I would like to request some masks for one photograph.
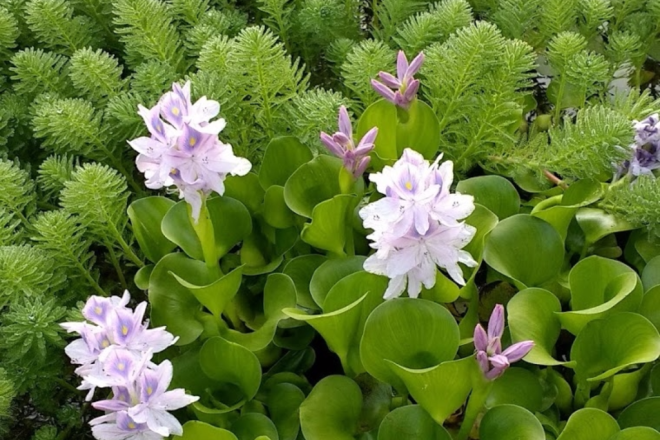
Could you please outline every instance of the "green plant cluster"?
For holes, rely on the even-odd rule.
[[[58,323],[80,319],[80,303],[90,295],[119,295],[123,289],[148,291],[153,321],[182,338],[168,354],[178,370],[192,371],[176,383],[201,395],[188,436],[194,440],[231,426],[238,438],[318,439],[391,438],[373,429],[416,420],[418,438],[443,438],[437,422],[455,423],[457,415],[409,393],[421,407],[409,408],[394,376],[372,374],[390,367],[361,367],[359,348],[367,314],[379,304],[384,280],[360,270],[369,249],[361,223],[351,216],[359,197],[341,197],[338,185],[323,183],[311,200],[296,201],[308,178],[335,179],[339,163],[327,155],[318,133],[335,131],[338,107],[347,106],[363,136],[382,102],[369,82],[381,71],[394,72],[397,51],[426,54],[419,100],[427,101],[434,132],[416,145],[393,145],[395,154],[373,161],[373,170],[399,157],[403,148],[424,145],[429,160],[441,152],[454,163],[463,191],[485,206],[476,219],[483,232],[474,247],[478,258],[486,233],[517,234],[517,223],[541,219],[553,229],[531,235],[527,247],[505,262],[493,240],[483,255],[485,263],[461,292],[449,281],[427,296],[429,302],[446,303],[460,322],[461,346],[415,362],[398,361],[402,369],[438,365],[470,350],[465,340],[496,302],[506,302],[518,289],[509,306],[511,339],[540,339],[529,364],[508,375],[514,389],[523,381],[543,396],[531,402],[502,390],[489,405],[515,404],[537,414],[550,439],[593,416],[583,409],[569,418],[574,403],[616,413],[631,405],[659,405],[660,373],[640,357],[612,353],[615,365],[606,371],[575,370],[575,384],[570,383],[572,362],[595,354],[577,343],[584,328],[595,328],[611,309],[645,316],[657,327],[660,302],[653,272],[658,265],[660,192],[654,175],[607,185],[635,137],[632,123],[660,110],[656,97],[660,55],[660,2],[653,0],[368,0],[0,0],[0,425],[15,440],[91,438],[86,422],[95,414],[75,387],[76,379],[63,351],[68,337]],[[152,107],[173,82],[191,81],[194,96],[218,100],[227,125],[220,137],[255,165],[256,173],[226,181],[226,196],[210,199],[209,208],[218,218],[218,255],[224,278],[203,273],[203,255],[182,203],[146,190],[127,141],[146,133],[137,105]],[[539,255],[536,244],[562,250],[558,266],[518,274],[516,267]],[[591,276],[612,271],[620,274],[589,295],[571,283],[595,283]],[[494,191],[485,179],[490,173],[505,176],[517,185]],[[353,339],[334,341],[327,335],[348,324],[357,332]],[[634,408],[618,418],[622,429],[639,423]],[[520,317],[535,313],[547,326],[537,332]],[[357,253],[335,267],[327,261],[345,255],[351,241]],[[542,286],[543,306],[522,300]],[[335,226],[348,218],[354,225],[349,231]],[[358,312],[350,324],[333,319]],[[318,379],[342,371],[350,377]],[[327,302],[337,284],[336,302]],[[609,323],[615,330],[633,324]],[[472,301],[468,316],[460,308]],[[620,390],[640,390],[632,397]]]

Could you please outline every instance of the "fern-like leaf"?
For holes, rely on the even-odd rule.
[[[103,103],[108,99],[114,96],[120,91],[124,84],[122,77],[122,67],[120,67],[116,58],[100,49],[96,51],[86,48],[75,52],[71,58],[70,63],[69,76],[74,86],[81,96],[95,103]]]
[[[360,100],[363,106],[365,107],[377,100],[378,96],[370,84],[371,79],[376,78],[380,71],[388,71],[392,69],[394,65],[396,55],[394,51],[381,41],[375,40],[365,40],[354,47],[352,51],[347,55],[346,61],[342,66],[342,74],[345,86],[352,92],[353,96]]]
[[[68,59],[63,56],[37,49],[30,48],[16,53],[13,57],[11,61],[14,66],[9,69],[15,73],[12,77],[15,82],[13,87],[18,94],[27,95],[33,97],[40,93],[52,93],[66,96],[69,92],[71,88],[65,69]]]

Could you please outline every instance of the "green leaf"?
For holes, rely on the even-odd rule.
[[[643,426],[652,428],[660,432],[660,419],[657,414],[660,414],[660,397],[650,397],[638,401],[632,404],[628,407],[619,415],[618,422],[622,429],[633,427]]]
[[[501,405],[490,409],[484,416],[481,422],[479,430],[479,440],[544,440],[546,439],[543,427],[536,417],[527,410],[521,407],[513,405]]]
[[[660,285],[652,288],[644,295],[639,311],[640,314],[645,317],[660,331]]]
[[[564,206],[560,204],[562,200],[562,196],[556,196],[545,200],[542,202],[536,205],[532,211],[532,215],[545,221],[553,226],[561,236],[563,242],[565,241],[567,236],[569,225],[578,209],[578,208],[570,206]]]
[[[264,189],[262,188],[257,174],[251,172],[243,176],[228,176],[224,182],[225,186],[225,197],[230,197],[243,203],[252,215],[261,210],[263,199],[264,201]]]
[[[563,430],[557,440],[609,440],[611,436],[619,432],[619,426],[616,420],[606,412],[595,408],[583,408],[572,414]]]
[[[149,302],[151,306],[152,326],[167,326],[168,331],[179,337],[178,345],[185,345],[194,341],[203,332],[203,325],[196,317],[201,310],[201,304],[192,293],[175,279],[174,274],[184,279],[193,280],[201,284],[213,282],[204,263],[188,258],[183,253],[173,253],[165,256],[154,267],[149,284]]]
[[[562,197],[561,204],[565,206],[578,207],[590,205],[602,198],[604,192],[602,183],[593,179],[583,179],[571,184]]]
[[[256,394],[259,388],[261,380],[261,366],[257,358],[252,352],[241,346],[219,337],[212,337],[205,342],[200,351],[199,360],[202,370],[210,379],[235,386],[240,394],[240,401],[244,403],[250,401]]]
[[[563,327],[576,336],[588,322],[622,311],[637,311],[642,300],[643,292],[641,281],[634,270],[622,263],[597,256],[592,256],[581,261],[573,267],[569,275],[569,283],[571,291],[571,301],[572,311],[557,314]]]
[[[638,391],[640,383],[646,374],[650,369],[651,365],[647,364],[643,368],[627,373],[621,373],[617,374],[613,377],[612,388],[608,401],[608,411],[617,411],[626,407],[637,399]]]
[[[440,303],[450,303],[454,301],[460,296],[460,287],[438,270],[436,270],[436,281],[434,286],[430,289],[423,288],[420,297],[429,300]]]
[[[436,366],[442,362],[455,358],[459,343],[459,330],[454,318],[448,310],[439,304],[421,299],[399,298],[382,303],[368,317],[360,345],[361,360],[367,372],[376,378],[393,386],[402,393],[406,390],[405,384],[392,369],[390,361],[408,369],[422,369]]]
[[[660,255],[650,260],[645,267],[643,271],[641,276],[643,285],[645,291],[648,291],[655,286],[660,285]]]
[[[305,394],[295,385],[288,383],[281,383],[272,387],[268,395],[266,403],[268,407],[270,416],[278,431],[281,440],[296,440],[300,429],[299,412],[300,406],[305,399]]]
[[[303,436],[307,440],[353,440],[358,427],[358,422],[362,408],[362,396],[359,386],[352,380],[344,376],[329,376],[318,382],[300,408],[300,419]]]
[[[178,282],[192,293],[202,305],[206,307],[216,318],[221,319],[221,316],[227,304],[232,301],[240,286],[242,278],[242,267],[239,267],[228,274],[208,285],[204,286],[200,286],[193,284],[173,273],[171,273]]]
[[[275,228],[284,229],[288,228],[294,225],[296,216],[288,207],[284,199],[284,187],[277,185],[271,185],[266,191],[264,198],[263,213],[264,220],[271,226]]]
[[[552,279],[558,274],[564,259],[564,246],[560,235],[551,225],[544,221],[525,214],[519,214],[500,221],[486,239],[484,251],[484,260],[495,270],[529,287],[538,286]]]
[[[224,256],[232,247],[249,235],[252,229],[251,217],[246,207],[240,201],[227,197],[216,197],[208,200],[207,204],[214,231],[216,254],[220,257]],[[200,242],[190,220],[188,212],[189,207],[185,201],[181,201],[172,207],[164,217],[161,226],[164,236],[179,246],[192,258],[203,261],[203,254]]]
[[[290,136],[285,136],[272,139],[266,148],[264,154],[259,172],[259,180],[262,187],[266,190],[273,185],[284,186],[289,177],[302,165],[312,160],[313,156],[309,148],[301,143],[297,138]]]
[[[271,420],[263,414],[255,413],[249,413],[243,415],[231,425],[231,431],[237,436],[238,440],[279,440],[279,437],[277,429]]]
[[[169,210],[176,203],[168,198],[155,196],[140,199],[133,202],[128,208],[128,215],[130,219],[135,237],[139,244],[142,251],[149,260],[155,263],[168,253],[174,249],[176,245],[165,237],[161,230],[161,221]]]
[[[571,360],[576,361],[575,370],[579,380],[597,381],[606,379],[629,366],[635,364],[655,361],[660,355],[660,336],[657,329],[645,318],[635,313],[624,312],[593,321],[587,324],[574,341],[571,351]]]
[[[472,388],[472,378],[480,372],[474,357],[470,356],[459,360],[444,362],[432,367],[423,369],[415,369],[403,367],[394,362],[390,362],[390,368],[404,384],[410,394],[421,407],[425,409],[432,418],[440,425],[453,413],[464,404]]]
[[[577,211],[575,218],[584,232],[587,243],[592,244],[612,233],[626,231],[634,229],[634,226],[619,218],[600,209],[592,208],[582,208]]]
[[[134,281],[137,287],[142,290],[147,290],[149,287],[149,280],[154,268],[154,264],[148,264],[139,269],[136,273],[134,277]]]
[[[231,432],[221,428],[218,428],[206,423],[198,421],[188,421],[183,426],[183,434],[181,438],[183,440],[238,440],[236,436]]]
[[[476,289],[475,279],[480,266],[483,260],[483,252],[486,238],[490,232],[494,229],[498,222],[498,217],[488,209],[479,204],[475,204],[475,209],[471,215],[464,221],[468,224],[476,228],[476,233],[472,240],[468,243],[464,249],[472,255],[479,265],[476,267],[467,269],[471,274],[465,286],[461,288],[459,292],[460,296],[468,299],[472,297],[472,294]]]
[[[469,194],[474,196],[475,202],[487,208],[499,218],[500,220],[509,217],[518,213],[520,209],[520,198],[518,192],[512,183],[508,180],[500,176],[492,175],[474,177],[461,181],[457,184],[456,191],[465,194]]]
[[[349,275],[341,279],[333,286],[328,294],[323,307],[324,313],[320,315],[308,315],[297,309],[284,309],[285,313],[292,318],[306,322],[321,334],[331,351],[338,355],[347,374],[356,375],[365,371],[360,359],[359,347],[366,320],[373,310],[383,301],[382,297],[387,287],[388,279],[361,271]]]
[[[314,208],[320,203],[333,197],[341,192],[339,185],[339,172],[342,167],[342,163],[340,159],[325,155],[321,155],[304,164],[297,169],[286,182],[284,192],[284,197],[287,204],[292,211],[307,218],[311,218]]]
[[[444,428],[436,423],[419,405],[407,405],[396,409],[388,414],[384,419],[381,424],[378,431],[378,440],[451,440],[450,436]]]
[[[298,305],[317,311],[319,307],[312,297],[310,290],[310,283],[314,273],[327,259],[325,256],[312,254],[313,255],[303,255],[289,260],[284,267],[283,273],[291,277],[295,285],[297,294],[297,301]]]
[[[509,329],[513,343],[528,340],[534,341],[535,345],[525,358],[526,362],[539,365],[560,365],[564,363],[554,359],[552,353],[561,331],[561,324],[555,313],[561,312],[561,305],[556,296],[547,290],[536,288],[529,288],[519,292],[511,299],[507,305]]]
[[[347,219],[347,212],[352,210],[356,202],[356,196],[352,195],[342,194],[320,203],[313,209],[311,223],[305,224],[301,234],[302,240],[314,247],[331,252],[340,256],[345,256],[344,248],[346,240],[347,229],[346,225]],[[352,233],[352,228],[347,232]]]
[[[541,411],[542,407],[544,390],[537,376],[530,371],[522,368],[513,367],[506,370],[504,374],[494,382],[490,393],[486,401],[486,407],[491,408],[499,405],[508,404],[515,405],[526,409],[534,413]]]
[[[631,427],[623,430],[611,437],[609,440],[660,440],[660,432],[652,428],[648,427]]]
[[[311,278],[309,289],[314,300],[320,307],[323,307],[325,299],[332,287],[341,279],[353,273],[363,270],[363,264],[366,259],[364,256],[354,256],[352,257],[337,259],[330,259],[320,265]]]
[[[358,122],[357,132],[360,139],[370,130],[374,127],[378,127],[378,134],[375,140],[375,148],[372,154],[372,166],[376,169],[381,169],[384,164],[390,164],[398,159],[400,155],[397,149],[397,121],[396,108],[388,102],[381,99],[370,105],[362,114]]]

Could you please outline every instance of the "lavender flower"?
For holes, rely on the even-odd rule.
[[[374,142],[378,132],[378,128],[374,127],[365,134],[360,141],[357,146],[355,146],[351,121],[345,106],[341,106],[339,111],[338,122],[339,131],[335,133],[331,136],[322,131],[320,136],[321,140],[333,154],[343,160],[343,164],[346,169],[353,174],[354,178],[357,178],[363,174],[370,162],[369,155],[375,146]]]
[[[493,380],[501,376],[504,372],[511,364],[520,360],[527,355],[534,345],[534,341],[525,341],[514,344],[502,352],[501,339],[504,329],[504,309],[502,305],[498,304],[494,309],[489,320],[488,329],[487,333],[479,323],[476,327],[474,334],[474,343],[477,353],[477,360],[482,371],[488,380]]]
[[[108,413],[90,422],[94,436],[101,440],[160,440],[171,435],[182,435],[182,425],[169,412],[186,406],[199,399],[188,395],[181,389],[168,391],[172,376],[172,365],[168,360],[158,365],[151,362],[153,353],[161,351],[175,343],[177,339],[163,328],[149,329],[144,319],[146,303],[141,303],[133,310],[127,307],[130,300],[130,294],[126,291],[122,297],[103,298],[94,296],[89,299],[83,309],[83,316],[90,322],[73,322],[61,324],[70,332],[76,332],[82,337],[65,348],[73,363],[81,365],[75,372],[84,379],[80,389],[90,389],[86,400],[91,400],[96,387],[112,389],[114,398],[93,403],[94,407]]]
[[[410,149],[406,149],[401,158],[391,167],[385,167],[381,173],[370,174],[370,178],[376,185],[376,190],[387,196],[359,210],[364,226],[375,231],[367,237],[374,242],[370,245],[378,251],[366,260],[364,266],[366,271],[390,277],[390,282],[384,297],[388,299],[399,296],[407,289],[409,297],[417,297],[423,287],[432,288],[435,284],[437,267],[445,269],[453,280],[461,285],[465,284],[459,262],[473,268],[477,263],[467,251],[462,250],[471,240],[476,232],[475,228],[459,221],[468,216],[474,209],[473,196],[449,193],[453,177],[453,166],[450,161],[439,165],[440,157],[431,165],[420,154]]]
[[[633,121],[634,127],[636,132],[635,137],[635,143],[630,145],[631,156],[617,167],[617,169],[614,180],[618,179],[622,176],[628,174],[634,177],[638,177],[641,175],[653,175],[654,170],[660,169],[660,121],[657,113],[641,121]]]
[[[414,75],[419,71],[424,60],[424,55],[420,52],[409,65],[406,55],[403,51],[399,51],[397,59],[397,78],[388,72],[380,72],[379,76],[382,82],[376,80],[372,80],[372,85],[376,92],[392,103],[404,109],[408,109],[410,105],[415,98],[420,85],[419,80],[414,79]]]
[[[203,97],[192,105],[190,95],[190,82],[181,87],[175,83],[172,91],[165,94],[151,110],[139,105],[139,113],[143,118],[151,137],[142,137],[129,141],[129,145],[139,153],[136,162],[138,170],[145,174],[147,188],[158,189],[175,185],[179,190],[180,198],[184,198],[191,206],[193,220],[198,220],[204,198],[213,191],[221,195],[225,192],[223,182],[227,175],[245,175],[251,168],[250,162],[243,158],[235,157],[231,145],[220,142],[218,135],[225,125],[225,119],[212,120],[219,112],[219,103]]]

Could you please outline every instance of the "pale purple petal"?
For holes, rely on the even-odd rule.
[[[411,78],[418,72],[422,65],[424,61],[424,56],[423,52],[420,52],[411,62],[407,69],[405,77],[406,76],[407,78]]]
[[[381,71],[379,74],[379,76],[384,85],[393,89],[397,89],[401,87],[402,85],[401,81],[391,74],[390,73]]]
[[[480,324],[475,327],[474,336],[474,342],[475,348],[479,351],[486,351],[488,343],[488,337],[486,332]]]
[[[494,308],[489,320],[488,329],[488,335],[490,339],[501,338],[503,334],[504,328],[504,308],[501,304],[497,304]]]
[[[339,110],[338,125],[340,132],[344,134],[350,140],[352,136],[352,124],[346,107],[342,105]]]
[[[334,141],[333,137],[324,132],[321,132],[320,137],[321,140],[325,145],[331,153],[338,157],[343,157],[343,150],[338,143]]]
[[[396,103],[395,100],[395,93],[389,88],[383,84],[378,81],[372,79],[371,82],[373,89],[384,98],[392,103]]]
[[[535,345],[533,341],[524,341],[512,345],[502,352],[502,356],[506,356],[511,364],[520,360],[528,354]]]
[[[408,70],[409,65],[404,51],[400,50],[397,56],[397,74],[399,81],[403,82],[405,76]]]

